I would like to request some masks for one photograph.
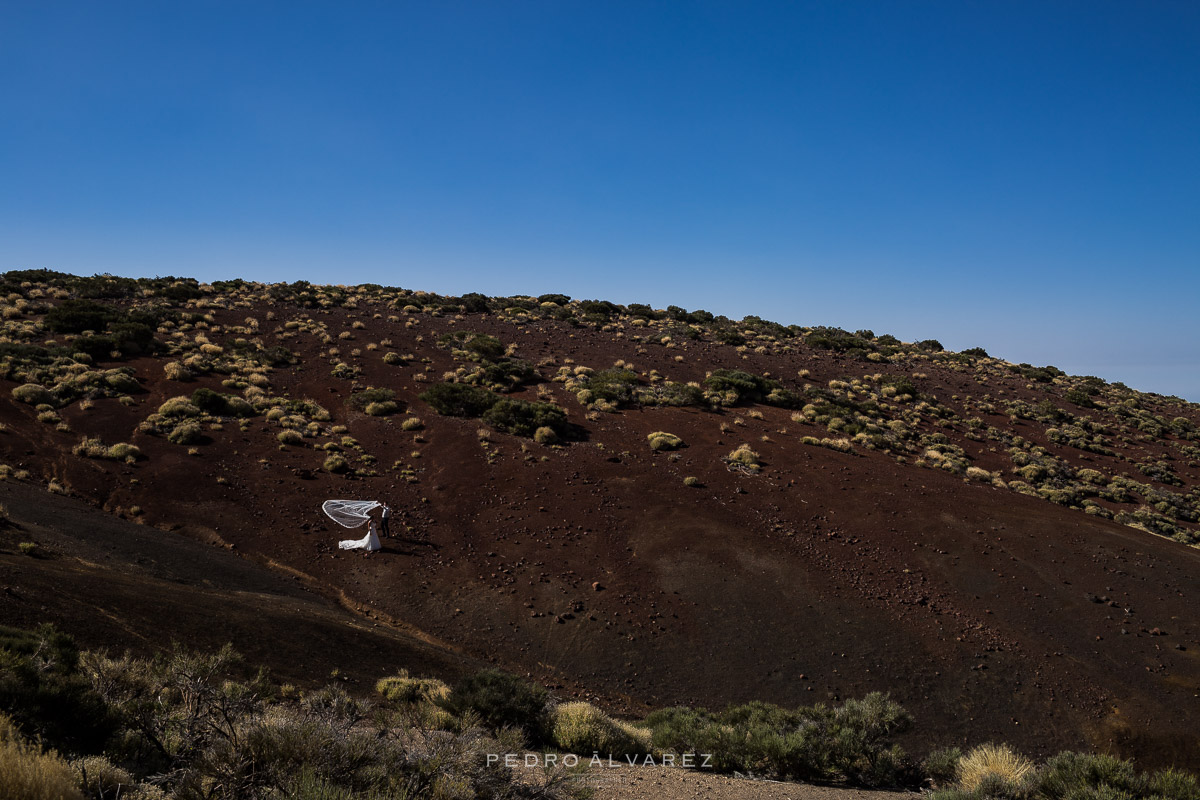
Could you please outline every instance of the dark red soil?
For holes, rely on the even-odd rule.
[[[384,621],[358,615],[316,591],[298,578],[267,569],[232,553],[180,535],[120,520],[76,499],[51,494],[40,488],[0,482],[0,499],[9,516],[0,531],[0,623],[29,628],[49,621],[72,633],[81,646],[146,656],[177,643],[208,650],[231,642],[249,665],[268,665],[275,679],[308,687],[339,680],[368,693],[376,679],[406,666],[420,673],[456,675],[483,666],[455,648],[417,637]],[[37,542],[34,555],[20,554],[17,543]]]
[[[343,406],[352,383],[331,377],[321,343],[305,335],[285,343],[303,356],[300,366],[272,375],[273,391],[322,402],[380,464],[379,478],[340,477],[319,471],[323,453],[278,446],[275,428],[257,419],[244,434],[231,422],[193,457],[180,447],[133,430],[164,399],[216,381],[181,384],[162,381],[161,361],[133,362],[147,391],[133,409],[108,399],[64,414],[72,434],[35,422],[29,407],[0,399],[5,462],[63,482],[73,493],[119,514],[140,505],[145,535],[178,538],[151,525],[230,547],[257,564],[275,563],[305,580],[261,577],[316,603],[306,585],[397,621],[446,646],[426,650],[391,628],[339,627],[344,616],[326,602],[321,632],[303,628],[284,612],[256,621],[256,596],[207,573],[240,562],[215,548],[197,549],[167,575],[153,574],[125,593],[113,575],[63,558],[30,571],[20,556],[3,556],[7,583],[26,599],[0,598],[6,618],[27,623],[49,613],[90,644],[157,644],[164,628],[186,643],[230,638],[251,657],[288,647],[297,676],[352,669],[355,656],[385,673],[399,667],[445,674],[472,659],[493,662],[628,715],[676,702],[714,706],[755,699],[787,704],[837,701],[875,690],[892,692],[918,719],[913,747],[1005,740],[1035,757],[1062,748],[1094,748],[1136,757],[1142,766],[1200,766],[1200,551],[1103,519],[934,470],[901,465],[881,452],[846,454],[798,443],[802,435],[829,435],[775,408],[759,407],[764,417],[683,409],[628,410],[587,421],[579,404],[554,383],[555,401],[586,429],[586,440],[553,449],[494,432],[486,449],[477,437],[478,421],[439,417],[415,397],[427,384],[412,379],[423,365],[385,366],[378,351],[362,353],[360,384],[391,387],[427,424],[419,436],[399,430],[400,417],[368,418]],[[458,325],[513,341],[531,363],[550,356],[600,368],[622,358],[676,380],[701,380],[706,370],[724,366],[788,377],[806,367],[814,384],[880,369],[810,350],[775,357],[702,342],[642,353],[610,333],[541,321],[525,327],[474,315]],[[339,308],[325,314],[277,307],[280,321],[307,314],[343,331],[354,313],[369,326],[342,350],[390,337],[393,350],[432,359],[432,381],[454,364],[433,342],[456,322],[422,315],[414,329]],[[344,531],[321,517],[319,503],[333,497],[388,500],[403,533],[370,558],[335,550]],[[82,433],[137,444],[149,457],[133,467],[70,456]],[[944,397],[981,393],[971,375],[928,367],[921,389]],[[756,477],[730,472],[720,459],[745,441],[761,454],[765,467]],[[669,430],[688,442],[677,459],[646,447],[647,432]],[[128,601],[127,612],[90,611],[109,586]],[[960,441],[983,467],[1000,469],[985,443]],[[387,468],[398,459],[418,469],[419,481],[409,484]],[[987,388],[1037,399],[1021,382]],[[238,308],[217,317],[232,325],[255,311]],[[1020,423],[1016,432],[1042,442],[1040,428]],[[30,500],[0,486],[25,515]],[[151,601],[160,589],[172,612],[161,614]],[[1104,470],[1105,456],[1071,456]],[[125,566],[146,543],[140,540],[120,557]],[[683,485],[686,475],[700,478],[703,489]],[[1180,463],[1186,486],[1200,481]]]

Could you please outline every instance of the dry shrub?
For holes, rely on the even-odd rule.
[[[297,431],[292,429],[288,429],[280,432],[277,436],[278,441],[284,445],[302,445],[305,441],[303,435]]]
[[[32,405],[53,404],[54,398],[50,391],[44,387],[37,384],[28,383],[17,387],[12,390],[12,394],[15,399],[21,402]]]
[[[203,440],[204,436],[201,428],[198,423],[189,421],[181,423],[173,427],[167,437],[170,442],[181,445],[188,445],[198,443]]]
[[[650,447],[654,450],[674,450],[680,448],[684,443],[680,437],[665,431],[656,431],[649,434],[647,438]]]
[[[325,471],[336,474],[342,474],[350,471],[350,465],[344,458],[338,455],[332,455],[324,461],[322,466]]]
[[[77,776],[68,764],[54,751],[43,751],[41,747],[25,741],[8,718],[0,713],[0,784],[6,797],[18,798],[22,800],[82,800],[82,795],[77,787]]]
[[[747,472],[756,473],[761,470],[761,463],[759,454],[752,450],[748,444],[743,444],[728,455],[726,462]]]
[[[177,396],[166,401],[158,408],[158,413],[165,416],[193,417],[201,414],[200,409],[192,403],[190,398],[186,396]]]
[[[616,721],[594,706],[585,702],[572,702],[555,707],[551,727],[553,742],[561,749],[586,755],[594,753],[618,758],[630,755],[640,755],[650,752],[651,731]]]
[[[989,482],[993,480],[995,476],[990,471],[977,467],[972,466],[967,468],[965,475],[971,479],[987,481]]]
[[[974,748],[959,761],[958,768],[959,786],[968,791],[974,791],[990,776],[994,776],[1008,786],[1015,787],[1019,786],[1033,773],[1034,765],[1031,761],[1016,753],[1005,744],[997,745],[988,743]]]
[[[72,762],[72,767],[76,770],[80,787],[92,798],[128,798],[137,783],[127,770],[115,765],[105,756],[89,756]]]
[[[364,411],[367,415],[374,416],[386,416],[395,413],[399,407],[394,401],[386,400],[385,401],[373,402],[369,403],[365,406]]]
[[[450,689],[444,682],[436,679],[411,677],[406,670],[402,670],[396,675],[383,678],[376,683],[376,692],[389,702],[401,705],[410,705],[441,700],[448,696]]]

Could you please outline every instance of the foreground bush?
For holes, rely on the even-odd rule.
[[[1200,797],[1200,783],[1193,776],[1172,770],[1165,770],[1150,774],[1138,774],[1130,762],[1106,755],[1068,752],[1058,754],[1047,761],[1036,777],[1037,796],[1050,800],[1074,800],[1078,798],[1091,798],[1124,797],[1140,799],[1182,800]]]
[[[964,756],[958,764],[958,782],[960,787],[969,792],[974,792],[985,786],[1003,786],[1006,791],[1019,792],[1023,790],[1034,769],[1034,764],[1005,745],[986,744],[975,748]]]
[[[1151,773],[1138,773],[1131,762],[1107,755],[1063,752],[1051,758],[1039,769],[1004,745],[988,745],[975,748],[957,763],[958,781],[951,787],[934,792],[929,800],[1193,800],[1200,797],[1200,782],[1192,775],[1169,769]]]
[[[497,670],[484,670],[466,678],[455,685],[449,695],[440,701],[440,705],[460,717],[468,711],[476,713],[486,727],[494,731],[510,728],[518,730],[524,734],[530,744],[535,745],[547,740],[548,719],[547,704],[549,696],[545,688],[527,682],[513,675]]]
[[[194,654],[178,648],[149,661],[90,654],[86,660],[87,671],[105,699],[121,712],[122,730],[112,739],[109,759],[127,769],[135,781],[150,775],[176,800],[218,800],[319,798],[323,800],[367,800],[371,798],[537,798],[563,800],[579,796],[579,785],[564,773],[524,777],[519,783],[509,769],[487,755],[511,750],[512,743],[499,743],[470,723],[474,710],[449,731],[431,729],[412,714],[397,714],[348,695],[340,685],[303,694],[298,701],[278,701],[277,690],[261,672],[248,676],[237,654],[227,647],[213,654]],[[439,681],[412,679],[404,673],[380,682],[381,694],[398,708],[408,699],[424,704],[446,692]],[[121,770],[99,760],[88,760],[97,783],[122,779]],[[478,700],[496,695],[478,691],[471,696]]]
[[[16,800],[84,800],[77,786],[78,780],[74,771],[57,753],[44,751],[41,747],[26,740],[8,718],[0,713],[0,788],[4,797]]]
[[[913,720],[904,709],[881,693],[874,693],[861,700],[853,700],[834,710],[820,705],[792,710],[761,702],[731,707],[717,714],[703,709],[671,708],[652,713],[645,723],[653,729],[652,744],[657,748],[678,753],[713,753],[713,767],[722,772],[739,772],[805,781],[842,781],[865,786],[913,785],[919,776],[893,738],[910,729]]]
[[[99,753],[115,724],[107,704],[93,689],[86,676],[80,670],[80,656],[71,639],[47,624],[31,632],[0,626],[0,709],[25,736],[38,738],[57,750],[79,753]]]
[[[596,753],[605,758],[623,759],[628,756],[639,756],[651,752],[650,731],[616,721],[594,706],[585,702],[573,702],[557,706],[552,713],[551,731],[553,744],[562,750],[585,755]]]
[[[375,685],[376,692],[386,701],[403,706],[443,700],[450,694],[450,688],[443,682],[436,679],[411,677],[406,670],[401,670],[399,674],[381,679]]]

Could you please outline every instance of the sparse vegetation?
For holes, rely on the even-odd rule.
[[[730,468],[752,474],[758,473],[761,469],[762,464],[759,454],[753,450],[746,444],[742,444],[726,457],[725,461]]]
[[[675,450],[685,445],[683,439],[673,434],[662,431],[657,431],[647,435],[647,441],[652,450]]]
[[[645,722],[652,730],[652,745],[665,751],[713,753],[713,766],[720,772],[739,772],[805,781],[845,780],[857,785],[876,786],[912,785],[920,776],[893,738],[911,728],[913,718],[885,695],[874,693],[861,700],[852,700],[835,709],[817,706],[789,710],[763,702],[731,707],[717,714],[703,709],[673,708],[653,712]]]
[[[0,782],[6,797],[57,800],[128,797],[137,800],[208,798],[226,800],[314,797],[356,800],[363,797],[438,796],[445,786],[473,797],[566,799],[581,796],[581,786],[564,772],[519,780],[508,768],[485,757],[487,753],[511,749],[519,743],[494,741],[472,722],[474,711],[462,717],[419,712],[446,694],[438,681],[415,681],[403,675],[381,681],[381,710],[335,686],[299,693],[274,686],[262,672],[250,672],[229,647],[210,653],[192,653],[177,647],[148,661],[89,652],[81,657],[66,638],[45,627],[34,634],[0,629]],[[45,748],[54,745],[73,760]]]
[[[1011,492],[1039,500],[1048,514],[1076,511],[1190,545],[1200,544],[1200,415],[1196,405],[1045,366],[1006,363],[979,348],[947,353],[935,339],[908,344],[886,334],[774,323],[755,317],[734,320],[676,307],[661,310],[549,295],[538,298],[446,297],[390,287],[336,287],[116,279],[31,271],[4,275],[0,313],[0,373],[10,384],[6,475],[94,499],[111,483],[113,512],[161,523],[162,512],[128,476],[193,469],[200,498],[242,499],[254,485],[242,461],[275,481],[311,480],[310,486],[371,488],[374,461],[397,465],[389,475],[402,490],[424,482],[431,491],[412,505],[437,504],[448,454],[465,442],[489,480],[567,472],[575,492],[592,492],[598,461],[605,480],[656,480],[671,492],[712,483],[712,491],[684,493],[691,503],[727,502],[729,490],[748,495],[779,491],[780,514],[756,530],[803,536],[787,519],[792,502],[820,503],[819,491],[837,487],[827,473],[896,468],[910,487],[950,477],[956,502]],[[985,793],[999,785],[995,775],[970,788],[960,787],[957,757],[924,768],[942,773],[945,791]],[[525,587],[519,569],[506,562],[493,579]],[[585,536],[573,519],[546,538]],[[50,545],[25,566],[53,563],[60,551]],[[559,509],[525,489],[527,510]],[[8,550],[38,551],[14,532]],[[1126,783],[1087,791],[1138,794]],[[431,421],[415,404],[417,393],[440,417]],[[520,359],[517,346],[538,353],[536,367]],[[305,371],[286,374],[273,368],[301,361]],[[1078,517],[1081,530],[1097,530],[1101,521]],[[504,433],[530,438],[546,447],[508,440]],[[582,579],[548,576],[556,588]],[[545,349],[560,333],[570,347]],[[162,358],[112,363],[140,353]]]

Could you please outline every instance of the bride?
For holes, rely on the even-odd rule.
[[[362,539],[352,540],[344,540],[339,542],[339,548],[343,550],[364,550],[368,552],[375,552],[381,550],[381,545],[376,526],[377,524],[375,519],[371,519],[369,525],[368,532]]]

